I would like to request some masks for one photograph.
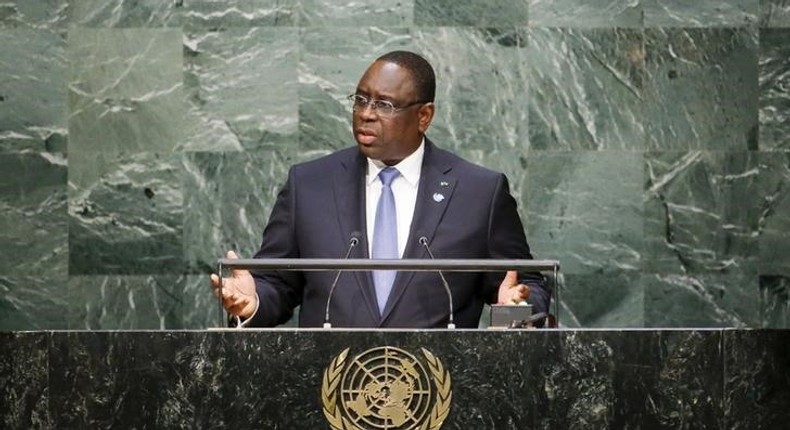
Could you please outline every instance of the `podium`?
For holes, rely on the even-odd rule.
[[[508,259],[336,259],[315,259],[307,258],[285,259],[233,259],[223,258],[218,260],[217,271],[220,276],[219,291],[223,288],[223,274],[226,269],[240,269],[252,271],[331,271],[336,273],[334,282],[329,289],[325,312],[324,328],[331,328],[330,312],[333,293],[341,272],[350,271],[391,270],[406,271],[425,271],[438,273],[449,300],[449,323],[447,328],[455,328],[453,321],[454,307],[451,289],[442,272],[447,271],[465,272],[502,271],[514,270],[537,273],[543,272],[550,273],[550,293],[556,309],[551,319],[556,323],[559,319],[560,263],[556,260]],[[221,299],[217,299],[219,326],[224,324],[226,319]]]
[[[143,428],[334,429],[327,419],[325,377],[340,374],[330,367],[345,350],[346,368],[359,356],[388,350],[396,357],[403,351],[416,357],[430,374],[439,362],[452,397],[439,406],[447,408],[443,429],[655,428],[722,429],[747,428],[782,429],[790,419],[790,330],[697,330],[383,330],[299,329],[228,330],[198,331],[49,331],[0,333],[0,389],[3,393],[0,414],[3,428]],[[335,405],[343,395],[354,396],[338,384]],[[424,349],[435,357],[434,365],[424,364]],[[425,406],[431,414],[436,401]]]

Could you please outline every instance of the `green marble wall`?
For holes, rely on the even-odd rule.
[[[272,203],[289,165],[353,144],[344,97],[352,91],[365,66],[380,53],[399,48],[421,51],[435,65],[439,79],[437,118],[429,134],[439,145],[509,174],[536,257],[562,260],[567,285],[561,292],[561,322],[568,327],[790,327],[790,1],[574,0],[9,0],[0,5],[0,330],[198,328],[213,324],[216,310],[205,276],[227,247],[248,256],[255,251]]]

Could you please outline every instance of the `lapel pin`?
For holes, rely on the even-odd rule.
[[[443,194],[439,193],[434,193],[433,196],[432,195],[434,201],[438,203],[443,201],[445,198]]]
[[[440,184],[441,187],[448,187],[449,185],[450,184],[446,181],[441,181]]]

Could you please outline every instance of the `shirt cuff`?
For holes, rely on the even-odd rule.
[[[243,320],[238,316],[235,317],[236,323],[236,328],[241,328],[248,327],[250,323],[256,315],[259,308],[260,300],[258,295],[256,291],[256,304],[254,312],[247,318]]]

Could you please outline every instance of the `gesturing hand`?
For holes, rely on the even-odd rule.
[[[517,304],[525,301],[529,298],[530,292],[529,286],[519,283],[518,279],[518,275],[516,271],[508,271],[499,288],[498,295],[498,304]]]
[[[222,299],[223,306],[230,314],[244,318],[248,318],[253,315],[257,307],[257,296],[254,281],[249,271],[240,269],[231,270],[230,277],[223,278]],[[211,273],[210,280],[215,297],[219,295],[219,288],[220,282],[218,274]],[[232,259],[238,259],[238,256],[232,251],[227,251],[227,258]]]

